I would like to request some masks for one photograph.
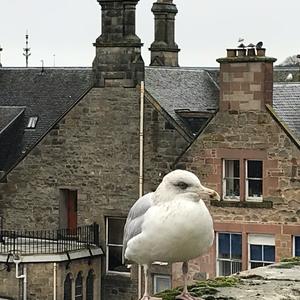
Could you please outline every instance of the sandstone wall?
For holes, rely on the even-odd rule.
[[[213,217],[217,231],[234,232],[242,232],[247,245],[247,233],[267,233],[275,235],[276,251],[276,260],[292,255],[292,236],[300,232],[300,151],[286,134],[267,112],[248,112],[238,114],[225,112],[219,112],[202,134],[195,141],[179,162],[185,164],[187,169],[198,175],[204,185],[217,190],[222,196],[222,159],[230,157],[232,159],[250,158],[255,159],[257,154],[263,161],[263,202],[251,202],[245,201],[237,202],[227,201],[215,202],[205,201]],[[214,245],[209,254],[192,262],[190,267],[196,271],[191,275],[191,279],[200,272],[206,272],[209,277],[215,276],[216,272],[215,266],[216,256]],[[180,267],[175,265],[174,280],[175,284],[181,283],[181,278],[176,274]],[[244,257],[243,269],[247,269],[247,257]],[[244,253],[247,256],[247,249],[243,249]]]
[[[4,228],[9,229],[57,229],[59,225],[60,214],[59,210],[60,190],[65,188],[78,190],[78,225],[90,224],[96,221],[100,226],[100,244],[105,250],[105,216],[121,216],[126,217],[129,209],[138,198],[139,146],[139,115],[140,95],[138,90],[126,88],[95,88],[71,110],[9,175],[7,183],[0,184],[0,212],[4,219]],[[161,113],[157,112],[156,108],[146,101],[145,106],[145,193],[155,189],[161,178],[158,173],[164,174],[171,166],[175,159],[183,150],[187,142],[173,129],[166,129],[166,123]],[[133,279],[112,275],[105,275],[105,259],[103,259],[103,299],[118,299],[122,294],[122,300],[129,299],[136,293],[136,278],[133,273]]]

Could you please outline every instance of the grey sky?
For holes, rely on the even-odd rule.
[[[278,62],[282,62],[286,57],[300,52],[299,26],[300,6],[300,0],[254,0],[250,1],[232,0],[174,0],[179,10],[176,21],[176,40],[181,50],[179,59],[181,66],[216,66],[215,58],[225,56],[225,48],[237,46],[237,38],[242,37],[246,38],[246,43],[263,41],[268,55],[278,58]],[[56,66],[90,66],[94,56],[94,48],[92,44],[100,34],[100,5],[94,0],[1,0],[0,35],[0,43],[4,50],[2,54],[2,65],[7,66],[24,66],[25,62],[22,52],[25,41],[24,36],[27,28],[29,30],[31,51],[30,65],[35,66],[41,65],[40,60],[44,60],[46,66],[53,66],[53,54],[55,54]],[[154,0],[140,0],[137,9],[137,33],[144,43],[143,55],[146,65],[150,64],[148,49],[153,39],[153,16],[151,12],[151,7]]]

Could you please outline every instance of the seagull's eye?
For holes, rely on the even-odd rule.
[[[185,190],[188,186],[188,184],[184,182],[180,182],[175,185],[178,186],[180,189]]]

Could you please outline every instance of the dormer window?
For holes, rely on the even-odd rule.
[[[38,117],[37,116],[33,116],[31,117],[30,117],[28,121],[27,126],[26,128],[29,129],[35,129],[36,126],[38,121]]]

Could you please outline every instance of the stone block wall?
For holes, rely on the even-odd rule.
[[[0,265],[1,270],[0,273],[0,298],[4,297],[15,300],[21,299],[22,291],[22,284],[17,278],[16,280],[16,275],[15,266],[12,264],[10,264],[10,272],[7,272],[5,266],[2,262]]]
[[[81,273],[83,281],[82,280],[83,286],[82,284],[83,298],[85,300],[86,298],[86,288],[87,286],[86,281],[90,270],[93,274],[94,284],[94,299],[107,299],[105,298],[101,298],[101,258],[97,257],[93,258],[86,258],[77,260],[73,260],[71,263],[65,262],[61,263],[57,265],[57,299],[64,299],[64,282],[67,275],[70,274],[72,281],[72,291],[73,297],[75,294],[75,284],[76,278],[80,272]],[[43,291],[40,295],[44,295]],[[41,299],[40,297],[36,299]]]
[[[93,269],[94,277],[94,291],[95,299],[100,299],[101,265],[100,258],[95,258],[89,259],[84,259],[74,260],[69,264],[66,262],[57,263],[57,283],[56,281],[57,289],[57,299],[63,299],[64,291],[63,289],[64,285],[64,280],[69,272],[72,276],[72,280],[73,296],[75,292],[75,280],[78,273],[82,271],[83,279],[83,295],[85,300],[86,284],[86,279],[89,271]],[[19,274],[23,274],[23,266],[26,266],[27,272],[27,300],[52,300],[54,293],[54,263],[46,263],[32,263],[20,264],[19,270]],[[0,297],[7,297],[16,300],[22,299],[23,295],[23,280],[20,279],[16,279],[16,273],[15,264],[10,263],[10,273],[5,270],[0,272]]]
[[[4,220],[4,229],[20,230],[55,229],[59,228],[60,212],[60,189],[74,189],[78,191],[78,226],[97,222],[100,226],[100,244],[105,250],[105,216],[126,217],[129,209],[138,198],[139,166],[139,116],[140,95],[139,90],[130,88],[95,88],[71,110],[9,175],[7,183],[0,183],[0,213]],[[166,170],[170,170],[171,166],[175,159],[188,144],[175,129],[166,129],[166,121],[153,105],[146,101],[145,106],[145,192],[153,191],[158,184]],[[122,294],[122,300],[130,299],[136,291],[136,274],[131,278],[105,275],[105,260],[103,259],[102,271],[103,275],[103,299],[111,299],[117,297],[118,293]],[[119,291],[116,296],[115,290]]]
[[[300,153],[299,149],[281,128],[268,112],[246,112],[242,113],[219,112],[204,131],[183,156],[180,162],[197,175],[205,186],[215,189],[222,195],[222,159],[258,159],[263,161],[263,202],[249,202],[242,198],[240,202],[222,201],[217,203],[205,201],[214,219],[216,231],[229,232],[241,232],[247,244],[247,234],[252,233],[271,234],[275,236],[276,248],[276,260],[292,255],[292,235],[300,232],[300,172]],[[210,268],[207,275],[214,276],[216,271],[215,266],[216,254],[213,247],[208,256]],[[200,266],[198,272],[206,269],[207,264],[199,259],[194,263]],[[247,268],[246,260],[243,264],[243,269]],[[245,192],[241,188],[241,193]],[[287,229],[288,224],[291,228]]]
[[[275,59],[263,56],[255,56],[251,57],[244,56],[240,57],[229,57],[216,60],[220,63],[220,111],[234,111],[238,112],[242,111],[264,111],[266,103],[272,105],[273,91],[273,62],[277,60]]]

